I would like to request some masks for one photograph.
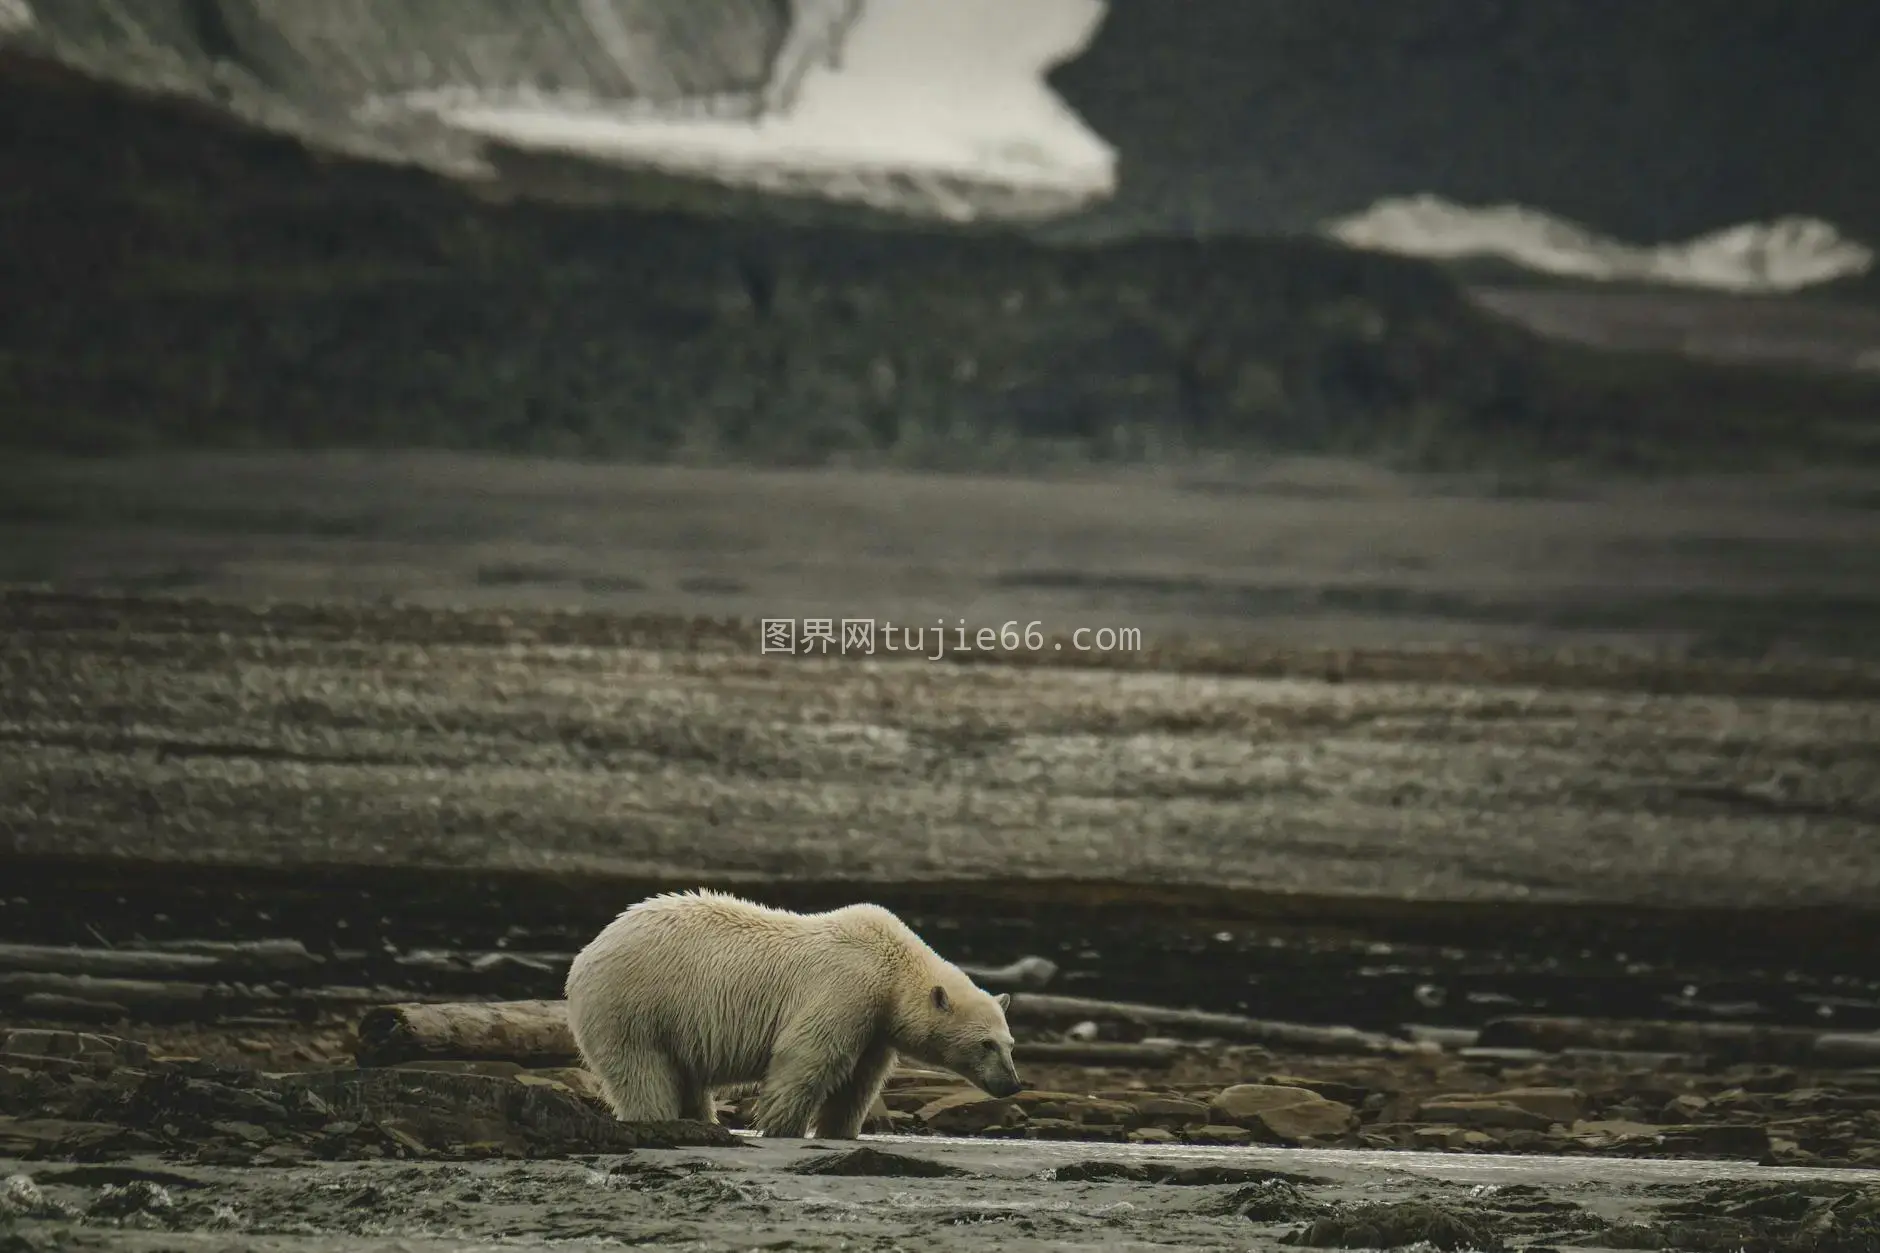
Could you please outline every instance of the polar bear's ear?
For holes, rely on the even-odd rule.
[[[949,1012],[951,1007],[950,1000],[943,986],[937,984],[932,987],[931,997],[934,1008],[941,1013]]]
[[[1001,992],[994,998],[1002,1011],[1009,1008],[1011,1001],[1011,996],[1009,992]]]

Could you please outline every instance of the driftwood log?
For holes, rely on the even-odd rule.
[[[386,1066],[414,1060],[507,1060],[529,1067],[567,1065],[579,1056],[568,1027],[566,1001],[531,1000],[475,1003],[407,1003],[376,1006],[362,1016],[357,1031],[359,1043],[355,1055],[360,1066]]]
[[[1823,1032],[1816,1029],[1732,1023],[1606,1020],[1572,1017],[1519,1016],[1493,1020],[1484,1025],[1476,1043],[1482,1048],[1528,1048],[1555,1053],[1570,1049],[1691,1054],[1731,1061],[1791,1065],[1844,1066],[1880,1066],[1880,1033]]]
[[[188,941],[136,947],[116,948],[0,943],[0,972],[78,975],[105,977],[213,979],[304,971],[319,966],[322,961],[294,939],[244,942]]]
[[[1048,985],[1058,972],[1057,964],[1041,956],[1027,955],[999,968],[961,964],[960,969],[981,986],[991,991],[1035,991]]]
[[[531,1068],[561,1066],[578,1062],[578,1053],[567,1025],[566,1002],[537,1000],[481,1003],[412,1003],[381,1005],[369,1010],[360,1020],[355,1061],[363,1067],[390,1066],[408,1062],[442,1060],[509,1061]],[[1022,1042],[1014,1050],[1015,1059],[1024,1063],[1160,1068],[1172,1064],[1179,1050],[1168,1044]]]
[[[528,1067],[562,1066],[575,1062],[579,1056],[568,1028],[566,1001],[533,1000],[471,1003],[407,1003],[378,1005],[365,1013],[358,1024],[355,1060],[362,1066],[387,1066],[422,1060],[512,1061]],[[1179,1048],[1167,1043],[1066,1042],[1022,1042],[1014,1048],[1014,1059],[1042,1064],[1161,1067],[1171,1064]],[[1258,1024],[1263,1027],[1290,1029],[1289,1044],[1307,1039],[1327,1048],[1334,1042],[1348,1051],[1370,1051],[1371,1040],[1390,1041],[1342,1028],[1301,1027],[1295,1024]],[[1171,1011],[1075,998],[1040,998],[1077,1007],[1073,1020],[1091,1018],[1093,1006],[1111,1013],[1143,1010],[1163,1014],[1191,1014],[1177,1021],[1195,1025],[1192,1011]],[[1198,1015],[1211,1034],[1232,1034],[1218,1030],[1217,1018],[1239,1023],[1256,1022],[1219,1015]],[[1013,1009],[1030,998],[1014,994]],[[1280,1032],[1268,1031],[1258,1038],[1274,1039]]]
[[[216,990],[210,985],[189,981],[118,978],[79,974],[14,972],[0,974],[0,1000],[15,1000],[36,994],[147,1009],[171,1009],[197,1012],[213,1002]]]
[[[1390,1037],[1341,1026],[1320,1026],[1251,1018],[1236,1015],[1087,998],[1021,993],[1013,995],[1007,1014],[1009,1021],[1060,1026],[1083,1022],[1132,1022],[1169,1031],[1309,1051],[1353,1053],[1383,1053],[1402,1049],[1403,1043]]]
[[[1179,1046],[1163,1043],[1058,1042],[1019,1042],[1013,1049],[1015,1062],[1043,1065],[1053,1064],[1138,1069],[1165,1069],[1172,1066],[1181,1053]]]

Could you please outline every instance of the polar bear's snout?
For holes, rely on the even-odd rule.
[[[999,1041],[988,1039],[972,1050],[969,1058],[956,1062],[953,1068],[982,1090],[995,1097],[1009,1097],[1023,1090],[1025,1085],[1017,1074],[1010,1046]]]
[[[1017,1074],[1008,1049],[1000,1049],[997,1061],[978,1082],[978,1086],[994,1097],[1009,1097],[1023,1090],[1024,1084]]]

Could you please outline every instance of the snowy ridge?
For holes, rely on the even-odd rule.
[[[1744,293],[1784,293],[1866,273],[1874,263],[1873,249],[1843,236],[1832,224],[1809,217],[1789,216],[1764,223],[1745,223],[1679,243],[1643,246],[1617,241],[1530,207],[1505,204],[1474,208],[1427,195],[1381,200],[1365,211],[1326,224],[1325,233],[1350,246],[1433,259],[1494,256],[1542,273],[1604,281],[1642,281]]]
[[[106,80],[191,97],[336,152],[421,165],[458,177],[494,178],[489,141],[570,154],[598,163],[667,170],[735,185],[792,191],[950,219],[1034,217],[1075,209],[1114,192],[1116,154],[1046,85],[1045,72],[1084,51],[1106,14],[1103,0],[569,0],[0,0],[0,46],[18,47]]]
[[[1046,71],[1085,49],[1106,12],[1102,0],[846,0],[817,0],[800,11],[761,109],[712,115],[668,108],[572,106],[565,102],[406,96],[406,104],[430,109],[447,125],[523,146],[645,166],[774,191],[810,191],[832,198],[957,220],[1058,215],[1114,193],[1117,155],[1044,82]]]

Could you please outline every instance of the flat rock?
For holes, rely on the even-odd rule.
[[[1357,1084],[1335,1080],[1308,1078],[1296,1076],[1276,1074],[1265,1077],[1264,1084],[1272,1086],[1287,1086],[1301,1088],[1332,1100],[1355,1106],[1362,1104],[1373,1090]]]
[[[1221,1124],[1210,1124],[1189,1129],[1183,1133],[1182,1138],[1192,1143],[1205,1144],[1246,1144],[1253,1140],[1253,1132],[1241,1126]]]
[[[1228,1087],[1216,1095],[1209,1104],[1210,1112],[1218,1122],[1226,1124],[1240,1124],[1246,1119],[1266,1109],[1325,1099],[1309,1089],[1285,1085],[1259,1084],[1240,1084]]]
[[[1320,1098],[1313,1101],[1263,1110],[1252,1117],[1253,1129],[1265,1138],[1291,1144],[1312,1140],[1337,1138],[1355,1129],[1358,1119],[1351,1107],[1340,1102]]]
[[[1414,1147],[1425,1150],[1447,1150],[1461,1147],[1466,1129],[1453,1125],[1410,1128],[1407,1134],[1408,1141]]]
[[[1517,1087],[1485,1094],[1485,1099],[1511,1104],[1564,1126],[1569,1126],[1587,1113],[1587,1095],[1578,1089],[1563,1087]]]
[[[1704,1124],[1668,1125],[1660,1128],[1661,1143],[1666,1152],[1680,1156],[1738,1159],[1761,1162],[1769,1159],[1772,1153],[1771,1135],[1763,1126],[1750,1124],[1708,1123]]]
[[[1134,1113],[1129,1120],[1132,1126],[1152,1126],[1176,1129],[1207,1124],[1210,1116],[1210,1106],[1194,1100],[1160,1096],[1152,1096],[1134,1102]]]
[[[157,1146],[153,1140],[119,1124],[71,1120],[0,1117],[0,1156],[33,1159],[52,1157],[84,1157],[111,1152],[126,1152]]]
[[[1080,1099],[1068,1107],[1068,1116],[1087,1125],[1124,1126],[1133,1125],[1138,1114],[1135,1103],[1090,1097]],[[1200,1121],[1207,1121],[1205,1117]]]
[[[1569,1128],[1575,1140],[1593,1147],[1602,1147],[1629,1141],[1653,1141],[1663,1131],[1661,1126],[1620,1119],[1578,1120]]]
[[[917,1110],[919,1120],[930,1129],[945,1134],[974,1134],[991,1130],[1023,1125],[1028,1120],[1025,1111],[1011,1100],[989,1097],[974,1089],[966,1089],[935,1100]]]
[[[1236,1125],[1253,1131],[1259,1138],[1284,1143],[1297,1143],[1303,1140],[1342,1136],[1356,1127],[1357,1117],[1350,1105],[1328,1099],[1308,1089],[1281,1085],[1235,1085],[1219,1093],[1211,1103],[1209,1112],[1216,1124]]]
[[[1419,1120],[1430,1123],[1442,1123],[1477,1129],[1502,1128],[1543,1131],[1556,1124],[1554,1119],[1506,1101],[1452,1096],[1432,1099],[1419,1105],[1415,1114]]]

